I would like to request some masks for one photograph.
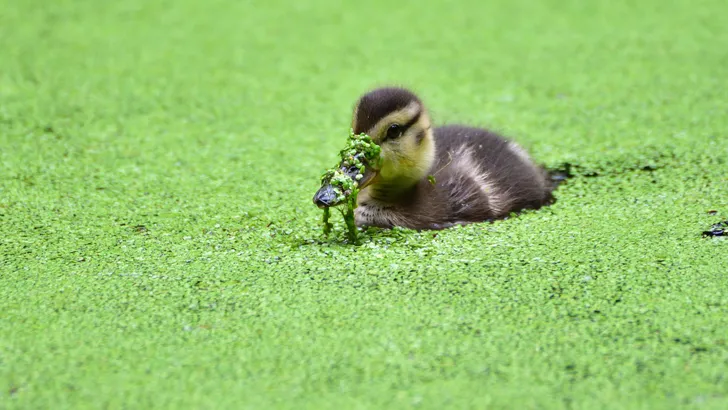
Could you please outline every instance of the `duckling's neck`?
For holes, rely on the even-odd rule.
[[[385,183],[372,184],[368,189],[367,196],[375,201],[386,204],[394,204],[404,202],[411,197],[417,185],[417,180],[413,183],[409,180],[405,181],[388,181]]]

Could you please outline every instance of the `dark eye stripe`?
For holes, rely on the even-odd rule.
[[[421,110],[417,112],[417,113],[412,119],[403,125],[402,126],[402,133],[406,132],[408,129],[410,127],[418,121],[421,115],[422,111]]]
[[[398,125],[398,135],[395,137],[388,136],[390,128],[387,128],[387,131],[385,131],[385,135],[383,141],[391,140],[402,135],[413,125],[418,121],[421,116],[422,112],[420,109],[408,122],[402,125],[397,124],[393,124],[389,126]]]

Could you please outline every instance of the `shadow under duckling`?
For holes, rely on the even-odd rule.
[[[485,129],[454,125],[433,127],[425,106],[415,94],[403,88],[387,87],[373,90],[360,98],[354,111],[352,126],[354,134],[367,133],[381,148],[381,160],[378,169],[368,165],[360,181],[355,216],[356,225],[389,228],[396,226],[414,229],[443,229],[451,226],[504,218],[515,212],[527,209],[536,209],[553,201],[552,191],[556,188],[544,169],[534,163],[527,152],[516,143]],[[322,186],[314,197],[314,203],[321,208],[339,205],[331,195],[331,186]]]

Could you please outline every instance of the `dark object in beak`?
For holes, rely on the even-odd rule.
[[[316,193],[314,196],[313,201],[319,208],[326,208],[336,206],[344,202],[342,201],[337,201],[337,192],[331,184],[326,181]],[[346,166],[340,166],[340,170],[346,175],[358,183],[358,188],[362,189],[368,185],[376,174],[376,172],[369,167],[366,166],[362,178],[358,180],[356,178],[359,172],[358,168],[354,165]]]
[[[333,186],[327,183],[318,190],[314,196],[313,200],[316,205],[320,208],[326,208],[331,207],[337,205],[336,201],[337,199],[337,194]]]

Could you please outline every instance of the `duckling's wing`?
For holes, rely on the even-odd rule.
[[[547,184],[544,172],[533,163],[529,155],[515,143],[487,130],[462,126],[446,126],[435,129],[436,146],[438,155],[434,169],[442,172],[443,188],[447,190],[452,207],[451,214],[456,218],[464,218],[468,220],[482,220],[506,216],[512,212],[527,208],[538,208],[550,198],[552,184]]]

